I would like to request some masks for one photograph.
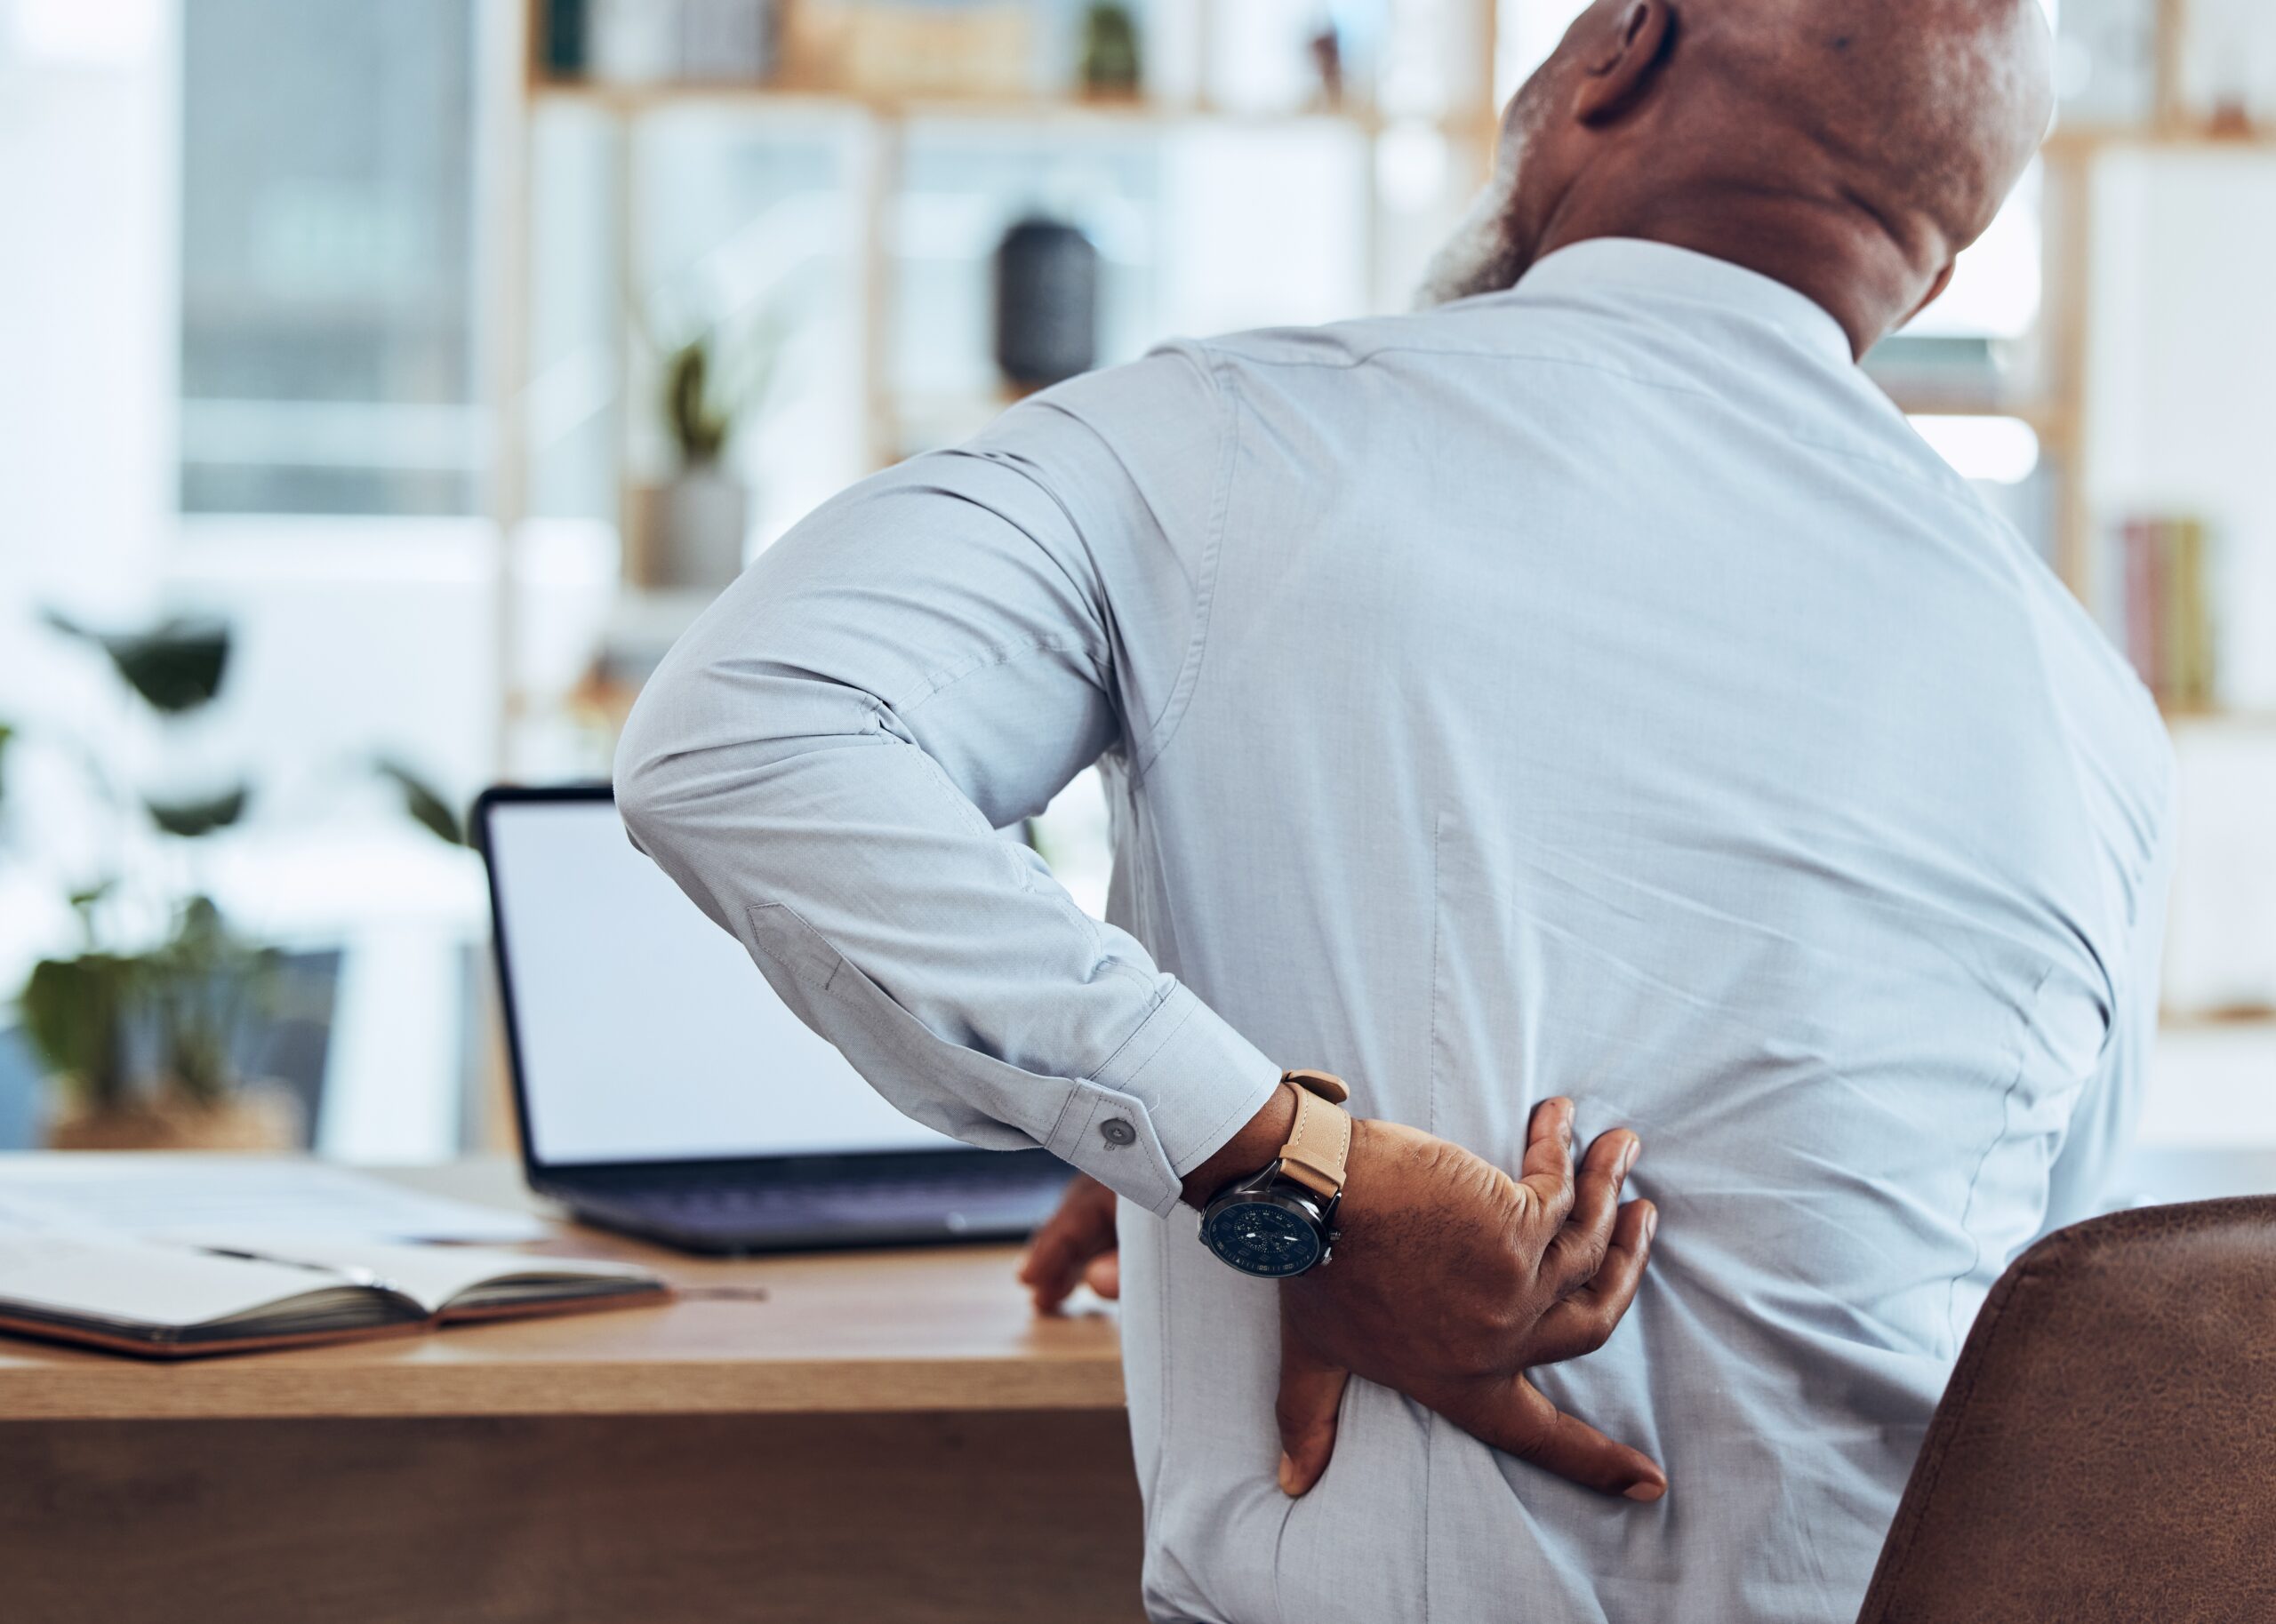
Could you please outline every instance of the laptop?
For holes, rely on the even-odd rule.
[[[1027,1235],[1054,1208],[1071,1171],[1043,1149],[997,1152],[972,1148],[903,1117],[783,1004],[738,941],[712,924],[626,836],[608,788],[493,788],[477,801],[474,828],[488,869],[495,952],[524,1166],[529,1185],[594,1224],[705,1253],[1002,1239]]]

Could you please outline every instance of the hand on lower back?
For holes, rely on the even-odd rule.
[[[1575,1177],[1570,1101],[1557,1098],[1536,1108],[1519,1180],[1455,1145],[1396,1123],[1357,1121],[1332,1261],[1282,1285],[1282,1371],[1278,1414],[1282,1444],[1281,1486],[1294,1495],[1310,1491],[1331,1460],[1341,1393],[1352,1373],[1411,1396],[1492,1445],[1592,1489],[1655,1500],[1665,1490],[1665,1474],[1645,1456],[1555,1409],[1525,1378],[1528,1368],[1577,1356],[1600,1348],[1628,1308],[1644,1268],[1656,1213],[1647,1202],[1618,1203],[1622,1184],[1639,1145],[1624,1129],[1599,1137]]]

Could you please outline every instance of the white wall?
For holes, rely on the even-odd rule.
[[[1354,131],[1325,124],[1316,127],[1222,127],[1170,135],[1164,142],[1161,320],[1167,332],[1195,335],[1347,318],[1367,310],[1364,206],[1368,160]]]
[[[172,508],[172,395],[175,357],[172,205],[176,152],[172,44],[156,7],[146,22],[71,36],[52,26],[59,0],[0,0],[0,220],[5,220],[8,248],[0,254],[0,716],[17,713],[40,676],[28,664],[21,619],[39,603],[63,602],[91,614],[132,613],[148,603]],[[123,10],[90,1],[90,12]]]
[[[112,699],[105,671],[55,660],[58,639],[37,626],[38,612],[52,605],[97,617],[140,615],[149,604],[172,514],[171,400],[174,351],[172,218],[174,156],[172,47],[159,7],[41,0],[0,0],[0,218],[7,226],[0,256],[0,722],[72,736],[106,717]],[[0,865],[0,990],[11,987],[22,965],[64,938],[70,922],[55,886],[20,864]],[[20,749],[12,773],[19,804],[38,782],[43,764]]]

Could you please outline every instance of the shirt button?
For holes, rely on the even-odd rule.
[[[1118,1147],[1124,1147],[1134,1143],[1137,1138],[1137,1132],[1134,1124],[1126,1118],[1116,1116],[1106,1119],[1100,1126],[1101,1136],[1108,1144]]]

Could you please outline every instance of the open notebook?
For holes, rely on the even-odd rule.
[[[198,1237],[197,1243],[156,1243],[110,1236],[28,1230],[0,1233],[0,1329],[116,1350],[169,1358],[340,1340],[478,1319],[535,1315],[661,1300],[670,1293],[662,1279],[637,1266],[489,1250],[223,1235]]]

